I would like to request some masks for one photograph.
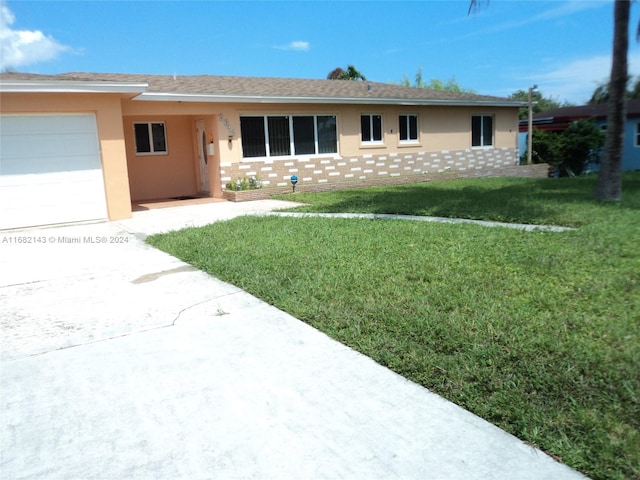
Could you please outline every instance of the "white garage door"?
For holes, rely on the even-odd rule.
[[[8,115],[0,115],[0,229],[6,229],[100,219],[108,217],[95,115],[91,114],[45,115]]]

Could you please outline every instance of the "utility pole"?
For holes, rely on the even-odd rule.
[[[532,165],[532,126],[533,122],[532,101],[532,95],[533,91],[537,89],[537,85],[534,85],[528,89],[528,120],[527,143],[527,165]]]

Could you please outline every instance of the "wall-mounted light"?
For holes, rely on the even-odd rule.
[[[228,138],[228,142],[230,148],[232,146],[233,136],[234,135],[229,135]]]

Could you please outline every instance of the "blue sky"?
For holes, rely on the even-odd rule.
[[[334,68],[352,64],[371,81],[400,82],[405,75],[413,79],[420,66],[425,79],[449,80],[453,76],[461,86],[485,94],[504,96],[536,84],[544,95],[579,104],[587,101],[597,84],[607,79],[610,66],[613,23],[613,0],[527,0],[493,0],[474,15],[467,15],[469,1],[286,1],[282,2],[262,1],[60,1],[0,0],[0,68],[45,74],[75,71],[190,75],[201,74],[309,78],[324,78]],[[640,75],[640,45],[635,40],[635,28],[640,17],[640,1],[632,5],[629,58],[631,75]]]

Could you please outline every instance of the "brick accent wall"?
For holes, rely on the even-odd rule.
[[[518,162],[517,150],[513,148],[493,148],[435,152],[395,153],[381,155],[368,155],[338,158],[328,157],[275,160],[259,160],[245,159],[239,163],[221,164],[220,171],[223,190],[228,182],[247,177],[256,176],[265,188],[290,186],[290,176],[296,175],[300,186],[306,185],[358,181],[368,181],[384,178],[388,179],[405,176],[458,171],[476,171],[513,166]]]
[[[394,185],[451,179],[489,177],[511,177],[544,178],[548,177],[548,164],[537,164],[535,165],[517,165],[493,167],[460,171],[448,171],[431,173],[407,175],[395,177],[385,176],[379,178],[337,182],[333,183],[300,184],[296,185],[296,192],[317,192],[342,189],[386,185]],[[264,188],[255,190],[237,191],[223,190],[223,197],[228,200],[237,202],[266,199],[272,195],[290,193],[292,192],[291,184],[287,182],[287,185],[273,188]]]

